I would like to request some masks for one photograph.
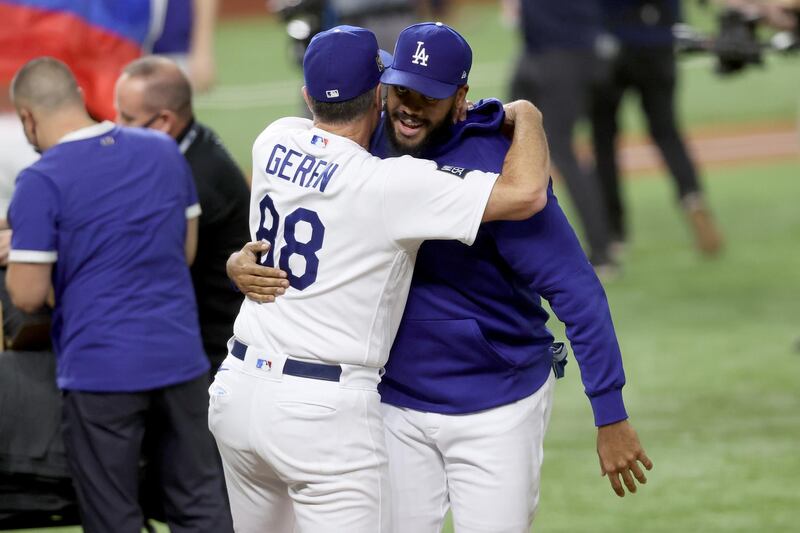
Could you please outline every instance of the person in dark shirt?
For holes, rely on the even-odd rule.
[[[588,117],[591,94],[594,86],[602,82],[608,74],[608,50],[603,31],[601,10],[596,0],[573,0],[562,2],[550,0],[520,0],[520,25],[524,40],[524,48],[511,81],[510,94],[512,99],[529,99],[543,112],[553,163],[564,180],[582,224],[591,262],[600,275],[613,276],[617,270],[611,252],[611,234],[601,187],[592,167],[579,161],[573,145],[573,134],[578,120]]]
[[[117,122],[124,125],[146,127],[162,131],[173,137],[190,165],[198,193],[202,212],[199,221],[197,256],[191,269],[192,278],[198,305],[200,325],[204,348],[212,364],[212,374],[227,354],[227,343],[243,297],[231,288],[225,270],[225,263],[230,254],[239,249],[241,242],[248,240],[249,189],[241,171],[225,149],[214,132],[194,119],[191,100],[191,90],[188,79],[174,62],[162,57],[145,57],[130,63],[124,70],[116,85]]]
[[[607,28],[620,44],[619,52],[612,61],[611,75],[606,82],[595,87],[591,109],[593,140],[598,177],[603,189],[613,242],[625,243],[627,236],[624,208],[619,186],[620,179],[615,148],[619,130],[617,115],[623,95],[630,89],[638,93],[641,108],[647,119],[650,135],[659,149],[676,187],[677,196],[695,236],[696,246],[703,254],[714,255],[722,249],[722,240],[704,196],[696,168],[687,151],[677,124],[675,101],[677,74],[672,27],[680,18],[680,4],[678,0],[600,0]]]

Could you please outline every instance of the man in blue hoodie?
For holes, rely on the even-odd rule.
[[[550,188],[546,209],[526,221],[483,223],[472,247],[450,241],[428,241],[420,248],[405,312],[380,386],[391,472],[393,524],[396,532],[439,532],[448,508],[452,508],[456,531],[528,532],[537,506],[544,434],[549,418],[554,379],[551,348],[554,338],[546,326],[548,315],[541,305],[542,296],[566,326],[598,428],[597,447],[602,470],[619,496],[636,491],[635,480],[646,482],[640,463],[649,470],[652,466],[627,418],[621,391],[625,381],[621,358],[604,291]],[[467,113],[466,121],[457,122],[458,109],[465,98],[472,55],[470,47],[458,33],[441,23],[421,23],[408,28],[399,35],[392,64],[381,77],[388,90],[384,119],[372,138],[371,153],[383,157],[408,154],[435,160],[443,171],[499,170],[511,142],[502,134],[503,112],[499,100],[483,100]],[[228,274],[250,298],[270,302],[281,290],[274,270],[254,265],[255,253],[264,249],[251,242],[228,260]]]

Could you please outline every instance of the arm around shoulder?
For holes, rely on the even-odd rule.
[[[545,208],[547,201],[547,189],[549,181],[549,153],[541,113],[531,102],[520,100],[505,106],[507,124],[513,124],[514,128],[511,146],[506,155],[501,173],[493,189],[484,213],[483,221],[502,220],[521,220],[529,218]]]

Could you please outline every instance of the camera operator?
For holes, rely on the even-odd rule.
[[[717,15],[717,30],[715,35],[709,37],[687,25],[681,24],[675,27],[676,47],[679,52],[709,52],[716,58],[715,71],[721,75],[728,75],[739,72],[751,65],[762,65],[764,50],[772,50],[782,52],[797,51],[800,47],[800,0],[715,0],[714,4],[722,8]],[[779,31],[766,40],[762,40],[759,30],[760,26],[766,26]]]
[[[695,166],[688,153],[676,120],[675,97],[677,74],[672,27],[680,18],[680,0],[600,0],[605,16],[607,30],[615,37],[619,45],[618,53],[613,60],[608,82],[598,86],[593,96],[591,113],[594,147],[598,177],[602,185],[614,241],[621,244],[626,240],[625,214],[619,186],[620,179],[615,147],[619,131],[618,110],[623,96],[629,88],[636,91],[647,120],[650,136],[658,147],[673,180],[679,202],[694,233],[697,248],[706,255],[715,255],[722,248],[722,238],[706,202]]]

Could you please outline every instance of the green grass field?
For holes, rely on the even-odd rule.
[[[599,473],[591,411],[583,393],[574,359],[568,366],[566,378],[558,382],[554,412],[546,441],[541,503],[534,530],[545,533],[788,532],[800,529],[800,265],[800,159],[706,170],[707,190],[728,243],[724,255],[717,260],[704,260],[692,250],[691,237],[663,174],[639,176],[626,184],[632,234],[622,277],[606,286],[629,378],[624,394],[631,418],[655,467],[640,493],[619,500]],[[269,121],[299,109],[299,72],[286,58],[286,41],[280,26],[266,19],[222,22],[218,38],[219,88],[198,100],[198,116],[217,130],[238,161],[248,170],[250,143]],[[735,78],[723,80],[712,75],[709,61],[693,58],[682,62],[681,116],[689,127],[748,123],[797,121],[800,57],[770,58],[765,69],[753,69]],[[515,33],[501,26],[495,5],[468,6],[449,21],[467,37],[475,52],[470,97],[505,96],[504,86],[516,55]],[[626,123],[636,131],[642,124],[631,107],[626,110]],[[52,528],[41,532],[76,533],[80,528]],[[552,328],[564,335],[559,323],[551,323]],[[567,194],[559,196],[569,210]]]
[[[300,68],[288,59],[288,39],[277,21],[264,18],[227,21],[220,26],[217,50],[220,83],[214,91],[197,99],[198,116],[218,131],[236,159],[246,169],[250,168],[250,148],[255,137],[271,121],[288,114],[297,114],[301,107],[300,89],[302,82]],[[774,121],[785,122],[795,120],[800,112],[796,89],[800,86],[800,55],[789,56],[768,56],[765,68],[751,68],[737,76],[721,79],[713,73],[711,58],[704,56],[691,56],[681,60],[680,115],[688,127],[733,124],[752,121],[765,122]],[[491,96],[503,98],[507,96],[507,86],[519,49],[516,32],[502,25],[496,5],[490,4],[466,5],[449,20],[469,41],[474,53],[469,98],[473,100]],[[642,119],[633,106],[629,105],[624,109],[623,122],[634,131],[642,130]],[[708,20],[701,20],[701,25],[708,25]]]

